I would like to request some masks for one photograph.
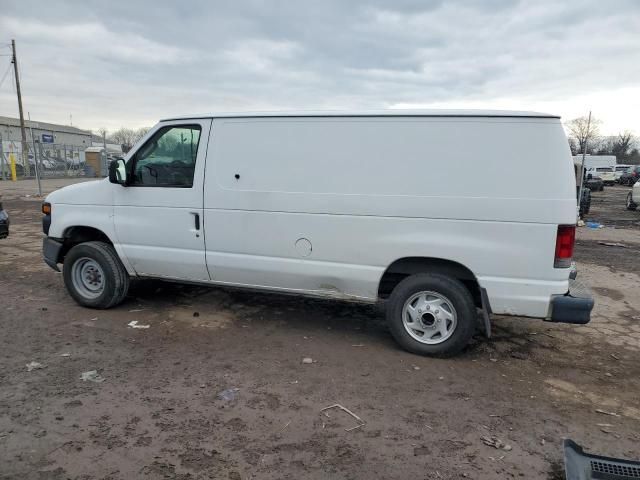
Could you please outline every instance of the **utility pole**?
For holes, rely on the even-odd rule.
[[[26,176],[30,175],[30,167],[28,159],[28,149],[24,119],[22,101],[20,84],[18,66],[16,54],[15,41],[13,38],[11,42],[12,50],[12,62],[14,66],[14,71],[17,95],[19,110],[19,114],[21,133],[22,152],[23,164]]]
[[[42,196],[42,192],[40,176],[41,170],[41,165],[38,164],[38,157],[36,149],[36,146],[33,133],[32,124],[29,111],[28,113],[28,117],[30,124],[30,132],[31,140],[33,148],[34,164],[35,171],[38,187],[38,196],[40,197]]]
[[[579,183],[577,204],[578,206],[578,213],[582,199],[585,160],[589,137],[590,133],[591,111],[589,111],[587,127],[586,135],[585,136],[582,154],[582,161],[580,167],[580,178]]]

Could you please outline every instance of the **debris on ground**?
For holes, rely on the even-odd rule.
[[[309,357],[306,357],[302,359],[302,364],[311,364],[313,363],[313,359]]]
[[[419,366],[415,366],[414,364],[413,369],[413,370],[417,371],[421,369],[420,368]]]
[[[339,404],[335,404],[324,408],[320,410],[325,416],[329,417],[327,410],[334,409],[332,408],[337,408],[345,412],[351,416],[359,422],[359,424],[353,427],[349,428],[345,428],[345,431],[348,432],[358,429],[365,425],[365,422],[361,418],[351,411],[345,407]]]
[[[137,323],[139,322],[134,320],[129,323],[128,324],[129,327],[139,329],[146,329],[150,327],[150,325],[140,325]]]
[[[66,358],[71,356],[71,354],[69,353],[64,353],[59,356],[64,357]]]
[[[508,444],[505,444],[502,440],[495,436],[482,436],[481,439],[485,445],[490,446],[497,449],[501,449],[507,451],[512,451],[512,446]]]
[[[93,370],[91,371],[83,372],[81,375],[81,379],[84,381],[90,381],[96,383],[101,383],[105,381],[105,378],[100,375],[97,371],[98,370]]]
[[[609,242],[599,241],[598,244],[606,246],[614,247],[627,248],[628,248],[628,246],[624,244],[615,242]]]
[[[236,399],[239,391],[239,388],[235,387],[233,388],[226,389],[218,393],[218,398],[225,401],[231,401]]]
[[[26,363],[27,371],[29,372],[33,370],[46,368],[46,365],[44,365],[38,362],[33,361],[27,364]]]
[[[587,222],[586,225],[588,228],[595,229],[604,228],[604,225],[601,224],[597,222]]]
[[[607,411],[600,409],[595,409],[595,412],[598,413],[611,416],[619,417],[620,415],[619,413]]]

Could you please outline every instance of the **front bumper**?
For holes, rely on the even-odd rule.
[[[594,300],[588,288],[583,284],[574,278],[569,280],[569,291],[563,295],[553,295],[551,299],[551,315],[548,321],[563,323],[584,324],[589,323],[591,311],[594,305]]]
[[[60,252],[64,244],[59,240],[48,237],[43,238],[43,256],[44,262],[56,271],[61,271],[57,265],[60,257]]]

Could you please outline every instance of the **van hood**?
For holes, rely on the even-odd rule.
[[[91,205],[112,205],[112,184],[107,179],[83,182],[67,186],[57,190],[47,195],[45,202],[53,204]]]

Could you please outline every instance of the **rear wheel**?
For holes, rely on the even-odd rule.
[[[391,332],[396,341],[405,349],[416,354],[445,357],[455,355],[467,345],[475,330],[477,315],[473,299],[467,288],[459,281],[449,276],[438,274],[416,274],[406,278],[397,285],[391,294],[387,308],[387,321]]]
[[[77,303],[85,307],[103,309],[112,307],[122,302],[126,295],[129,287],[129,277],[123,265],[112,246],[103,242],[93,241],[79,244],[71,248],[64,259],[63,270],[64,281],[68,292]]]
[[[627,196],[626,201],[626,206],[627,210],[635,210],[637,209],[637,205],[633,200],[632,192],[630,191]]]

